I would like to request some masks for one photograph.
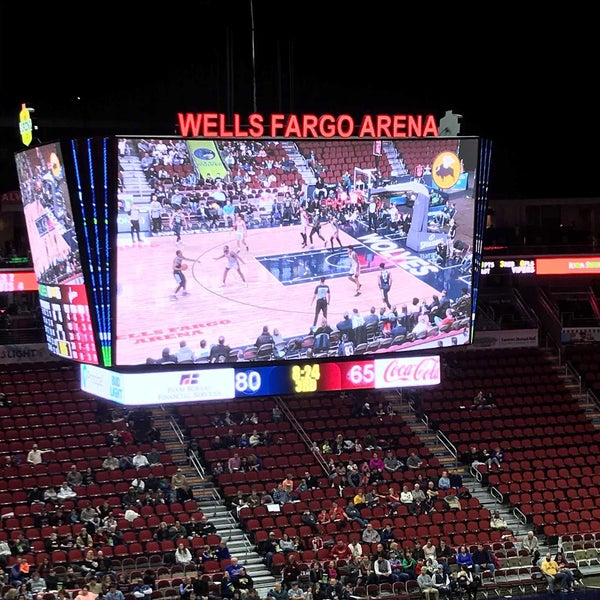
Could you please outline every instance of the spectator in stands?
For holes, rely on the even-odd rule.
[[[491,518],[490,522],[490,526],[492,529],[503,530],[507,530],[507,523],[505,519],[501,517],[499,511],[494,511]]]
[[[449,475],[451,489],[458,489],[462,487],[463,486],[463,482],[462,477],[458,471],[456,468],[455,470],[451,471]]]
[[[274,555],[281,550],[278,545],[277,541],[275,537],[275,532],[270,531],[267,539],[261,543],[259,545],[258,549],[260,554],[264,556],[264,560],[266,565],[268,569],[271,569]]]
[[[279,422],[283,419],[283,414],[280,409],[277,405],[272,408],[272,418],[274,422]]]
[[[557,563],[561,569],[561,571],[566,573],[569,572],[572,576],[574,581],[574,585],[583,586],[583,573],[580,571],[575,562],[569,562],[566,557],[563,551],[559,548],[558,552],[556,554],[554,559]]]
[[[70,469],[66,475],[66,482],[72,487],[78,486],[82,485],[83,481],[83,476],[77,469],[76,465],[71,465]]]
[[[289,594],[287,589],[283,588],[281,581],[277,581],[274,585],[274,587],[268,591],[267,596],[267,600],[289,600]]]
[[[435,587],[433,579],[430,573],[428,568],[424,567],[421,571],[417,578],[417,582],[426,600],[431,600],[431,598],[439,599],[439,590]]]
[[[119,468],[119,462],[118,458],[114,457],[112,452],[108,451],[106,458],[102,461],[102,467],[107,470],[115,470]]]
[[[493,466],[491,465],[496,465],[500,471],[502,468],[502,463],[504,459],[504,453],[500,446],[496,445],[492,450],[486,462],[486,464],[489,470]]]
[[[400,496],[400,502],[406,506],[410,514],[417,514],[418,510],[414,500],[412,492],[406,484],[404,484]]]
[[[177,363],[194,363],[194,354],[190,347],[189,347],[184,339],[179,342],[179,348],[176,354],[176,359]]]
[[[289,493],[283,487],[282,483],[279,483],[272,493],[273,501],[278,504],[282,505],[288,502],[291,502],[291,497]]]
[[[77,496],[76,492],[72,489],[66,481],[65,481],[58,490],[57,495],[57,499],[62,502],[62,501],[74,498]]]
[[[177,501],[181,502],[185,499],[183,497],[185,489],[188,485],[187,478],[180,466],[171,477],[171,489],[175,490]]]
[[[456,563],[460,568],[462,567],[470,572],[473,568],[473,561],[471,553],[466,545],[461,545],[456,556]]]
[[[442,565],[445,574],[449,575],[451,570],[450,567],[450,559],[455,557],[456,554],[454,550],[448,545],[446,540],[442,538],[439,543],[439,547],[436,551],[436,559],[440,565]]]
[[[161,454],[157,446],[157,442],[153,442],[150,450],[146,455],[150,466],[160,465],[162,460]]]
[[[282,582],[286,589],[290,589],[292,585],[292,582],[297,582],[301,574],[301,569],[296,560],[296,557],[294,553],[290,553],[287,558],[285,565],[283,566],[281,575],[282,577]]]
[[[469,600],[476,600],[477,596],[477,585],[470,570],[467,569],[461,566],[458,571],[454,572],[453,573],[450,580],[450,588],[454,596],[459,597],[466,595]]]
[[[362,536],[362,542],[368,544],[378,543],[381,542],[381,536],[379,532],[375,529],[371,523],[368,523],[363,531]]]
[[[179,542],[175,551],[175,562],[180,565],[185,566],[193,564],[193,558],[189,548],[185,546],[184,542]]]
[[[563,569],[552,557],[551,553],[547,552],[545,558],[540,564],[540,569],[545,576],[548,583],[550,593],[554,594],[556,590],[556,584],[560,585],[562,591],[573,591],[574,578],[573,573],[567,569]]]
[[[489,570],[493,575],[495,571],[495,564],[490,551],[484,547],[482,543],[478,543],[476,548],[472,555],[473,570],[475,574],[479,574],[483,570]]]
[[[141,450],[137,450],[136,454],[132,458],[132,463],[134,468],[139,469],[145,467],[150,466],[148,459]]]
[[[228,460],[227,466],[230,473],[232,473],[240,470],[241,464],[241,459],[239,453],[234,453]]]
[[[242,566],[236,575],[232,578],[233,584],[235,589],[240,592],[241,598],[247,598],[249,591],[253,589],[254,585],[253,579],[247,572],[246,568]]]
[[[342,530],[347,520],[347,516],[342,507],[335,500],[331,505],[329,512],[329,516],[330,522],[335,523],[337,526],[338,532]]]
[[[432,576],[433,586],[437,589],[439,593],[450,598],[452,597],[450,586],[450,579],[447,573],[445,573],[443,564],[438,564],[437,568]]]
[[[232,559],[230,551],[227,545],[227,541],[222,539],[221,538],[215,552],[217,560],[222,561],[220,560]],[[235,558],[235,564],[237,565],[238,560],[239,559]]]
[[[33,465],[37,465],[42,463],[44,453],[53,452],[55,451],[52,449],[46,449],[42,450],[39,448],[37,443],[34,443],[31,450],[28,452],[26,460],[29,464]]]
[[[292,552],[296,552],[298,549],[294,543],[294,541],[290,538],[288,534],[284,532],[281,538],[279,539],[278,544],[281,551],[285,554]]]
[[[222,574],[221,579],[220,590],[220,594],[221,598],[232,598],[235,590],[232,579],[228,571],[224,570]]]
[[[360,526],[364,528],[367,524],[367,520],[361,517],[361,514],[359,510],[355,505],[352,498],[350,498],[344,510],[347,517],[349,521],[354,521],[358,522]]]
[[[313,533],[319,533],[319,529],[317,525],[317,516],[307,507],[303,512],[301,516],[301,520],[303,524],[309,526]]]
[[[97,594],[92,593],[87,585],[83,585],[80,590],[76,596],[74,596],[74,600],[95,600]],[[110,589],[108,593],[104,595],[104,600],[124,600],[124,595],[113,586]]]
[[[401,471],[404,465],[398,458],[395,453],[392,449],[387,449],[385,457],[383,460],[385,472],[389,473],[393,473],[397,471]]]
[[[431,538],[428,538],[426,545],[422,547],[424,559],[426,560],[431,557],[436,558],[437,550],[436,546]]]
[[[79,515],[79,520],[84,524],[89,521],[93,520],[99,516],[98,512],[89,499],[85,504],[84,508],[81,511]]]
[[[160,358],[156,360],[156,364],[177,364],[177,356],[171,353],[169,348],[165,347],[162,351]]]
[[[536,535],[535,536],[533,531],[528,531],[526,536],[523,539],[521,545],[522,549],[526,550],[528,554],[532,557],[532,564],[536,565],[540,557],[539,541]]]
[[[374,571],[377,583],[392,582],[392,571],[390,562],[387,558],[383,556],[379,556],[374,562]]]
[[[424,513],[428,513],[435,510],[435,503],[439,496],[439,492],[437,488],[436,490],[435,483],[431,480],[427,481],[427,486],[425,490],[425,500],[422,505],[422,509]]]
[[[210,353],[210,348],[209,348],[206,340],[202,339],[200,342],[199,348],[194,354],[194,362],[199,363],[208,362],[209,357]]]
[[[410,469],[415,470],[420,468],[423,464],[423,460],[419,457],[415,451],[412,451],[406,461],[406,466]]]
[[[438,478],[438,482],[437,486],[439,490],[447,490],[451,488],[451,484],[449,475],[447,470],[443,470],[439,479]]]

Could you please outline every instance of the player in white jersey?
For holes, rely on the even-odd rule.
[[[303,206],[300,210],[300,234],[302,238],[302,248],[306,247],[308,242],[308,234],[311,226],[310,223],[310,218],[308,213]]]
[[[241,270],[240,263],[245,264],[237,252],[230,250],[229,246],[225,245],[223,249],[223,253],[220,257],[215,257],[214,260],[219,260],[222,258],[226,258],[226,264],[223,276],[221,287],[225,287],[228,274],[230,270],[235,269],[243,282],[245,287],[247,287],[247,283]]]
[[[360,265],[357,254],[353,246],[348,246],[348,255],[350,259],[350,267],[348,279],[353,282],[356,286],[356,290],[355,297],[361,294],[360,290],[362,286],[359,281],[360,271]]]
[[[234,225],[235,232],[235,236],[237,241],[237,248],[238,252],[242,249],[241,246],[244,245],[247,252],[249,249],[247,242],[247,224],[245,218],[243,214],[237,214]]]

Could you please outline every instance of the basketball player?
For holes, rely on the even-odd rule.
[[[181,229],[185,226],[186,222],[186,217],[180,205],[174,203],[174,212],[171,218],[170,222],[170,226],[172,230],[176,236],[176,243],[181,245]]]
[[[215,257],[214,260],[219,260],[222,258],[226,258],[226,264],[223,276],[221,287],[225,287],[228,274],[231,269],[235,269],[240,277],[245,287],[247,287],[247,283],[240,267],[240,263],[245,264],[237,252],[230,250],[229,246],[225,245],[223,249],[223,253],[220,257]]]
[[[356,284],[356,289],[355,298],[361,294],[360,290],[362,286],[359,282],[360,270],[360,266],[357,253],[355,251],[353,246],[348,246],[348,254],[351,263],[350,268],[348,279]]]
[[[310,219],[308,213],[304,207],[300,207],[300,233],[302,240],[302,248],[306,248],[308,241],[308,233],[310,226]]]
[[[332,229],[332,233],[330,237],[331,250],[334,251],[334,240],[336,240],[340,247],[343,247],[339,237],[340,223],[336,215],[332,213],[329,218],[329,223]]]
[[[182,251],[177,249],[173,262],[173,277],[178,284],[170,298],[173,300],[177,300],[177,295],[180,290],[182,291],[181,295],[186,296],[190,295],[186,288],[187,280],[183,271],[188,268],[183,262],[183,260],[195,260],[183,256]]]
[[[385,263],[381,262],[379,266],[380,270],[378,280],[379,289],[381,290],[383,300],[386,305],[388,309],[391,309],[391,305],[388,298],[388,295],[391,288],[392,280],[391,273],[387,269]]]
[[[235,235],[237,242],[237,249],[239,253],[240,250],[243,243],[247,251],[249,251],[249,248],[247,244],[247,225],[244,214],[241,213],[236,216],[236,218],[234,226],[235,230]]]
[[[325,238],[321,235],[320,230],[321,229],[320,214],[318,209],[313,216],[311,220],[311,227],[309,237],[309,241],[311,245],[311,248],[313,248],[313,236],[316,234],[324,243],[325,248],[327,244]]]

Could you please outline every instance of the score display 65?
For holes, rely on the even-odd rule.
[[[435,385],[440,382],[440,371],[439,356],[420,356],[338,362],[331,361],[247,368],[235,368],[235,396],[240,397],[293,394],[343,390]]]

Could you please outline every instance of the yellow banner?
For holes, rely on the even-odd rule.
[[[224,178],[228,171],[227,168],[222,161],[215,142],[210,140],[187,140],[187,144],[190,154],[192,160],[197,172],[204,178],[210,177],[215,178],[219,177]]]

